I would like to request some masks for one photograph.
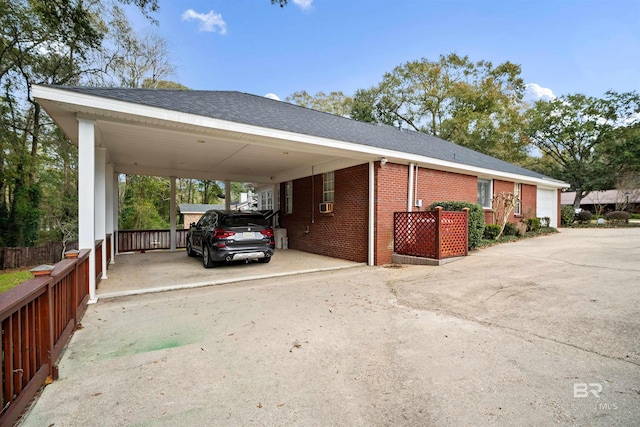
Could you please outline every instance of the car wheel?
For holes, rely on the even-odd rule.
[[[259,257],[258,262],[263,263],[269,263],[271,259],[270,255],[269,257],[260,258]]]
[[[191,257],[195,257],[196,255],[192,248],[191,241],[189,240],[187,240],[186,247],[186,251],[188,256]]]
[[[208,245],[205,243],[203,246],[202,250],[203,256],[203,266],[206,268],[211,268],[215,266],[215,264],[211,259]]]

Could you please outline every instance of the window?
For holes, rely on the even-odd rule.
[[[518,183],[514,183],[514,193],[513,193],[515,197],[514,214],[516,215],[520,215],[522,214],[521,201],[521,194],[522,184]]]
[[[478,202],[483,208],[487,209],[491,209],[492,201],[492,181],[490,180],[478,178]]]
[[[334,202],[334,187],[335,183],[334,172],[328,172],[323,174],[323,202]]]
[[[285,213],[290,214],[292,213],[293,209],[293,188],[292,181],[289,181],[285,183]]]
[[[273,191],[271,190],[264,190],[260,192],[260,209],[263,210],[268,210],[273,209]]]

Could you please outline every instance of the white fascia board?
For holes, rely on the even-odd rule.
[[[134,117],[143,117],[164,122],[178,123],[190,127],[197,127],[222,130],[241,134],[245,134],[289,141],[373,156],[376,161],[383,156],[396,163],[416,163],[422,167],[427,167],[470,175],[483,176],[536,185],[542,188],[557,189],[570,187],[566,183],[554,180],[548,180],[483,168],[392,150],[287,131],[268,128],[196,115],[182,112],[80,93],[62,89],[34,85],[33,90],[34,97],[84,107],[91,110],[100,110],[119,113]]]

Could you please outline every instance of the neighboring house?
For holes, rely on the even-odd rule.
[[[256,186],[258,209],[280,208],[279,225],[287,229],[289,248],[376,265],[390,263],[393,250],[393,213],[399,211],[425,210],[432,202],[454,200],[480,203],[485,209],[486,222],[492,222],[491,197],[501,191],[519,194],[521,202],[509,218],[510,222],[529,217],[549,217],[552,227],[559,224],[560,193],[568,184],[429,135],[382,125],[365,123],[250,94],[222,91],[179,91],[138,89],[34,86],[34,97],[79,148],[79,182],[93,182],[92,177],[107,173],[107,183],[114,173],[133,173],[160,176],[252,182]],[[79,192],[80,204],[87,204],[85,215],[94,215],[92,190],[87,183],[86,194]],[[99,238],[87,227],[84,239],[86,247]]]
[[[196,223],[207,210],[225,210],[226,206],[223,204],[179,204],[179,209],[180,213],[183,217],[183,225],[185,229],[189,228],[191,223]],[[258,203],[254,195],[241,192],[239,201],[232,201],[230,205],[230,210],[239,210],[243,211],[250,210],[256,210]]]
[[[632,190],[607,190],[595,191],[588,193],[585,197],[581,199],[580,207],[593,213],[604,213],[618,209],[623,209],[628,211],[640,213],[640,189]],[[568,205],[573,206],[576,192],[563,192],[561,195],[561,205]]]
[[[190,228],[190,223],[197,223],[203,214],[209,210],[224,210],[226,205],[212,204],[179,204],[179,210],[183,218],[183,227],[186,229]]]

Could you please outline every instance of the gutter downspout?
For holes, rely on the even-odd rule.
[[[407,212],[412,212],[413,203],[414,185],[414,174],[415,164],[410,162],[409,167],[408,190],[407,208]]]
[[[369,161],[369,209],[368,216],[369,214],[368,223],[368,266],[375,266],[375,208],[375,164],[373,161]]]

